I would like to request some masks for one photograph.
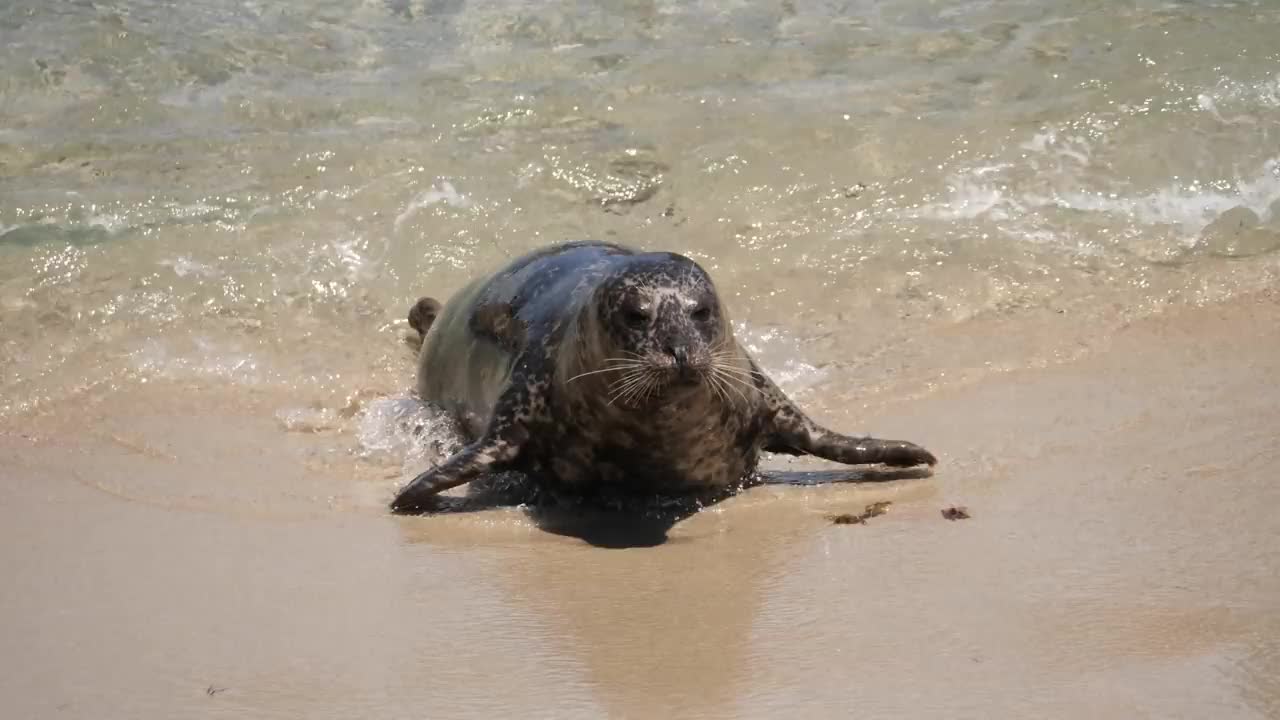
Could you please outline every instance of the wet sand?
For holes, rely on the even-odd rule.
[[[311,717],[821,717],[1262,718],[1280,715],[1280,432],[1280,295],[1265,294],[1154,317],[1130,325],[1071,363],[1011,371],[858,412],[819,406],[814,413],[836,426],[919,440],[942,459],[934,477],[824,486],[766,485],[678,523],[655,543],[620,531],[607,543],[580,528],[550,532],[517,509],[433,518],[392,518],[381,509],[397,482],[382,468],[336,456],[321,436],[280,432],[269,411],[280,399],[195,385],[152,385],[7,422],[0,430],[0,577],[0,697],[10,718]],[[827,517],[888,499],[888,512],[861,525],[833,525]],[[939,512],[954,503],[969,507],[971,519],[947,522]],[[776,470],[819,468],[774,461]]]

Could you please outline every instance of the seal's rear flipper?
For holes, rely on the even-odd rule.
[[[470,482],[485,473],[499,472],[510,469],[510,464],[517,459],[529,438],[529,433],[522,420],[535,416],[532,407],[539,406],[545,407],[545,397],[537,393],[523,377],[516,377],[516,386],[507,388],[495,406],[489,428],[480,438],[464,447],[439,465],[419,475],[399,492],[390,507],[396,514],[419,514],[433,512],[439,505],[437,496],[443,491]]]
[[[525,341],[525,326],[515,315],[515,310],[511,304],[503,302],[484,303],[475,309],[470,324],[472,331],[478,335],[490,339],[509,352],[517,352]]]
[[[427,514],[438,511],[440,505],[438,495],[445,490],[467,483],[483,473],[496,469],[516,458],[520,450],[519,446],[496,436],[486,436],[464,448],[441,464],[420,474],[399,492],[391,504],[392,511],[398,514]]]
[[[408,316],[408,321],[411,327],[424,337],[437,317],[441,307],[440,303],[433,298],[423,297],[418,300],[410,310]]]

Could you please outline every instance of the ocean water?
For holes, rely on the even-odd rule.
[[[158,381],[270,396],[281,432],[329,432],[334,450],[395,465],[415,452],[401,430],[415,415],[405,313],[419,294],[445,297],[469,278],[537,245],[594,237],[687,253],[710,269],[746,342],[782,384],[830,416],[866,407],[1003,371],[1077,357],[1126,322],[1176,305],[1216,300],[1275,284],[1280,266],[1280,9],[1276,2],[799,0],[770,3],[624,0],[556,3],[450,0],[106,2],[0,3],[0,418],[58,412]]]

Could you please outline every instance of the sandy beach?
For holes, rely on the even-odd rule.
[[[340,0],[0,2],[0,720],[227,718],[972,718],[1262,720],[1280,715],[1280,2],[1021,0],[680,1]],[[917,441],[940,458],[934,473],[841,468],[810,459],[766,458],[767,483],[676,522],[642,516],[498,509],[433,517],[393,517],[386,504],[445,451],[442,423],[417,401],[406,312],[423,294],[445,300],[471,279],[539,246],[584,238],[688,255],[708,270],[741,344],[814,420],[845,433]],[[882,502],[884,514],[837,525]]]
[[[1280,295],[1261,294],[1137,322],[1075,362],[999,374],[860,416],[823,412],[837,427],[857,423],[886,435],[918,437],[942,459],[933,477],[824,486],[767,485],[675,524],[657,547],[604,548],[541,528],[521,509],[422,518],[394,518],[382,511],[389,483],[372,475],[352,484],[350,466],[316,457],[310,435],[281,435],[249,404],[225,405],[207,388],[156,386],[3,426],[0,462],[13,475],[1,488],[0,633],[6,640],[0,686],[8,717],[547,717],[817,717],[1268,718],[1280,713],[1280,487],[1274,470],[1280,457]],[[861,525],[833,525],[828,516],[888,500],[888,512]],[[939,512],[951,505],[967,506],[972,518],[947,522]]]

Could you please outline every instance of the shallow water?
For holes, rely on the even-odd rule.
[[[208,612],[243,629],[278,622],[274,607],[332,591],[337,581],[284,569],[310,544],[321,554],[362,547],[390,587],[300,611],[305,624],[360,612],[371,627],[302,650],[309,659],[358,647],[357,658],[315,671],[351,673],[370,709],[399,707],[370,669],[425,662],[422,648],[394,644],[379,602],[406,614],[450,599],[414,571],[484,585],[481,616],[505,639],[531,632],[534,640],[475,649],[468,634],[432,636],[445,646],[514,673],[513,694],[535,683],[513,665],[525,653],[550,663],[567,714],[633,716],[695,705],[710,715],[776,715],[798,705],[837,715],[848,676],[828,647],[816,665],[781,649],[823,647],[823,631],[798,603],[816,583],[828,599],[860,581],[837,571],[871,534],[822,535],[812,522],[886,496],[908,505],[907,518],[933,518],[937,508],[909,505],[971,491],[1040,504],[1009,476],[1031,429],[1010,412],[982,407],[983,433],[955,393],[1085,360],[1142,318],[1250,296],[1280,279],[1280,5],[1269,2],[921,2],[469,2],[464,0],[81,2],[0,4],[0,431],[18,444],[76,436],[77,451],[12,452],[27,478],[80,479],[50,497],[75,497],[86,531],[48,544],[51,568],[144,520],[177,532],[188,513],[216,517],[156,561],[181,577],[185,553],[222,553],[204,537],[253,537],[225,551],[247,566],[220,575],[251,586],[290,581],[242,607],[225,595]],[[420,294],[446,297],[468,279],[536,245],[586,237],[688,253],[713,272],[742,338],[781,385],[830,426],[918,440],[939,452],[952,477],[886,490],[762,491],[689,521],[649,559],[603,561],[512,513],[429,525],[394,525],[381,510],[398,485],[434,459],[408,429],[430,419],[409,395],[413,371],[404,313]],[[1015,601],[989,609],[924,553],[951,525],[923,533],[911,553],[857,567],[917,592],[939,571],[958,585],[916,609],[959,614],[920,627],[897,615],[886,626],[918,647],[941,641],[940,661],[902,651],[869,619],[835,633],[909,669],[867,706],[945,715],[946,690],[982,689],[954,714],[974,717],[984,698],[1013,713],[1120,716],[1133,704],[1158,717],[1185,706],[1233,717],[1273,711],[1275,646],[1255,640],[1257,607],[1280,596],[1253,572],[1274,567],[1274,552],[1232,567],[1225,588],[1245,587],[1241,603],[1151,603],[1119,578],[1150,561],[1132,556],[1090,585],[1067,617],[1126,632],[1123,650],[1147,659],[1149,638],[1193,625],[1176,659],[1085,674],[1108,689],[1091,702],[1079,684],[1087,649],[1066,640],[1106,641],[1104,629],[1070,633]],[[678,628],[658,628],[677,600],[618,637],[621,659],[640,663],[685,652],[680,632],[702,638],[685,663],[651,668],[634,687],[604,638],[645,603],[619,590],[631,576],[659,592],[669,572],[691,582],[690,597],[741,596],[742,604],[693,604]],[[288,642],[263,642],[243,712],[320,707],[343,696],[288,670]],[[991,674],[965,671],[917,705],[893,699],[948,672],[967,647],[1032,648],[1046,636],[1069,650],[1037,656],[1024,677],[1016,650]],[[1176,388],[1195,364],[1163,355],[1158,332],[1105,378],[1161,377]],[[1206,470],[1231,489],[1261,476],[1275,444],[1245,432],[1236,464]],[[47,577],[4,606],[34,634],[66,589]],[[1078,394],[1044,391],[1031,403],[1008,386],[974,396],[1027,413]],[[451,710],[480,716],[493,709],[477,675],[465,679]],[[1083,385],[1075,423],[1112,416],[1107,391]],[[1234,662],[1246,668],[1245,691],[1186,682]],[[121,570],[116,609],[166,582]],[[227,667],[243,658],[207,627],[190,640]],[[1049,414],[1029,444],[1052,457],[1062,418]],[[342,583],[374,584],[354,549],[338,563]],[[973,549],[996,554],[1021,531],[997,523]],[[1178,441],[1137,435],[1141,453],[1177,454]],[[996,679],[1002,672],[1036,693],[1022,705]],[[159,661],[152,656],[116,673],[140,683]],[[1271,536],[1275,523],[1255,517],[1241,543]],[[722,560],[725,575],[700,574],[701,547]],[[1214,559],[1189,561],[1184,571],[1209,583]],[[291,524],[319,514],[327,528],[290,535]],[[870,542],[880,551],[918,530],[909,526]],[[38,486],[13,492],[19,508],[44,498]],[[996,568],[970,568],[954,553],[955,565],[999,585]],[[44,647],[55,668],[74,652],[68,644]],[[25,686],[55,697],[61,691],[44,676]],[[501,625],[507,606],[543,608]],[[137,506],[91,511],[93,497]],[[619,605],[616,615],[587,612],[590,602]],[[1176,554],[1186,545],[1169,538],[1150,547]],[[1098,499],[1086,494],[1069,507],[1082,513]],[[779,652],[801,670],[769,667]],[[558,651],[545,633],[576,638]],[[1001,629],[1000,611],[1026,622]],[[1075,526],[1053,524],[1059,544]],[[80,590],[109,581],[88,573]],[[865,589],[858,602],[889,602]],[[750,667],[755,685],[731,674]]]
[[[404,387],[403,315],[418,294],[445,296],[471,275],[543,242],[591,236],[686,252],[710,266],[739,320],[758,333],[792,333],[810,367],[859,368],[858,386],[901,392],[944,380],[923,337],[976,319],[1069,310],[1079,330],[983,350],[965,364],[1016,367],[1068,353],[1103,327],[1177,303],[1225,297],[1274,281],[1280,237],[1280,53],[1274,48],[1280,10],[1272,3],[897,3],[571,3],[552,8],[519,2],[189,3],[179,13],[168,3],[9,4],[0,13],[0,311],[5,330],[0,361],[0,413],[21,413],[52,399],[164,377],[287,388],[302,406],[335,411],[361,391],[391,392]],[[884,364],[890,351],[926,365],[920,374]]]

